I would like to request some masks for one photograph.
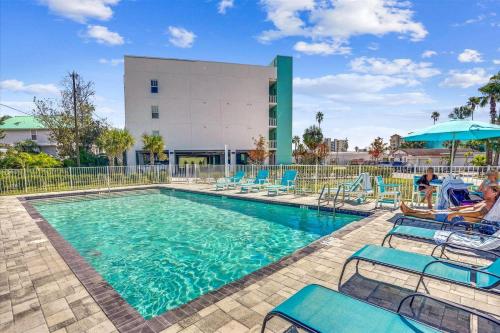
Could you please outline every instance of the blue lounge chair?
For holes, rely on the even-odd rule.
[[[338,184],[334,187],[330,188],[326,188],[320,195],[320,200],[325,199],[329,200],[334,197],[338,191],[339,195],[342,189],[342,195],[343,200],[351,200],[351,195],[355,195],[359,203],[366,201],[366,196],[373,193],[369,173],[361,173],[351,182],[346,182]]]
[[[346,261],[342,270],[339,281],[340,286],[347,265],[352,261],[357,261],[356,268],[361,261],[396,269],[419,275],[419,280],[415,290],[416,292],[423,281],[424,276],[472,288],[491,292],[500,295],[500,291],[495,289],[500,283],[500,258],[497,258],[494,262],[487,266],[475,266],[447,259],[404,251],[375,245],[366,245],[349,257]]]
[[[481,251],[491,251],[500,248],[500,229],[492,235],[488,235],[478,232],[458,230],[450,231],[431,229],[413,226],[396,225],[386,234],[381,245],[384,246],[386,242],[392,248],[391,241],[393,237],[396,237],[415,240],[420,240],[430,242],[434,242],[438,244],[438,246],[463,247],[470,249]],[[494,228],[494,226],[488,225],[490,227]],[[496,252],[492,254],[497,256]]]
[[[265,169],[262,169],[258,171],[258,172],[255,179],[252,181],[247,183],[241,184],[240,189],[241,192],[249,192],[255,190],[260,190],[264,185],[265,187],[268,183],[269,171]]]
[[[278,184],[272,185],[267,186],[266,188],[268,192],[268,195],[274,194],[277,195],[281,192],[285,193],[295,189],[295,183],[297,176],[297,171],[295,170],[286,170],[283,175],[283,176],[279,182]]]
[[[312,284],[305,287],[279,305],[266,315],[260,332],[265,333],[267,322],[274,317],[282,318],[299,328],[309,332],[363,333],[368,332],[375,333],[398,332],[441,332],[443,331],[406,316],[401,313],[404,304],[408,302],[411,304],[415,298],[431,299],[436,302],[465,311],[489,321],[494,325],[499,325],[500,321],[493,317],[478,311],[422,294],[412,294],[404,298],[400,303],[396,312],[394,312],[324,287]]]
[[[225,190],[231,188],[235,188],[242,180],[245,176],[245,172],[243,171],[239,171],[235,173],[233,177],[222,178],[217,181],[215,185],[215,190]]]

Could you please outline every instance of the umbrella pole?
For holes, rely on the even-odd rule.
[[[452,142],[452,148],[450,161],[450,174],[452,174],[452,170],[451,168],[452,168],[455,155],[455,139],[453,139]]]

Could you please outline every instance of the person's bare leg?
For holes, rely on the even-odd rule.
[[[408,216],[412,216],[427,219],[433,219],[435,218],[435,214],[433,212],[420,210],[414,209],[409,207],[403,202],[401,202],[400,208],[404,215]]]
[[[434,208],[432,206],[432,198],[433,190],[430,188],[426,190],[426,197],[428,208],[430,209]]]

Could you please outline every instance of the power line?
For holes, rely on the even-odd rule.
[[[23,111],[18,109],[5,104],[0,103],[0,106],[6,107],[10,109],[14,110],[18,112],[20,112],[27,115],[33,115],[25,111]]]

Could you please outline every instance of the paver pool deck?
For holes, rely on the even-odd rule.
[[[272,272],[230,295],[191,314],[177,323],[164,323],[165,319],[151,320],[136,328],[124,319],[119,326],[114,324],[61,256],[17,197],[0,197],[0,332],[115,332],[119,331],[160,332],[259,332],[266,313],[305,285],[315,283],[336,289],[343,263],[350,255],[365,244],[380,244],[384,236],[393,225],[389,221],[396,213],[381,209],[368,218],[353,223],[323,239],[321,247],[283,268]],[[425,284],[430,295],[500,316],[500,296],[433,280],[426,280]],[[362,265],[361,272],[365,277],[412,290],[418,284],[416,276],[372,265]],[[316,204],[316,196],[297,197],[289,195],[268,198],[264,192],[241,195],[247,197],[251,197],[310,205]],[[432,250],[432,245],[421,242],[394,239],[393,245],[400,249],[427,254]],[[202,184],[178,184],[165,186],[213,193],[213,186]],[[273,332],[287,327],[283,321],[273,319],[267,327]],[[349,207],[358,210],[373,210],[373,204]],[[353,291],[370,292],[362,287],[349,286]],[[390,307],[397,306],[399,298],[396,290],[394,304],[386,304]],[[225,191],[225,195],[240,195],[235,191]]]

